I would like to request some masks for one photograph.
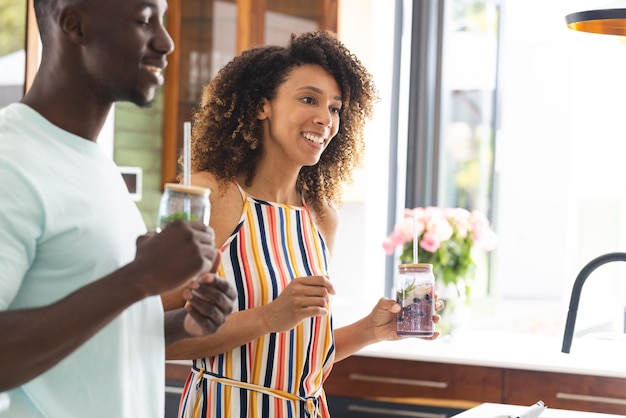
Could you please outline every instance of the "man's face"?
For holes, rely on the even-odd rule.
[[[162,72],[167,64],[166,56],[174,50],[173,42],[163,24],[163,18],[167,5],[165,0],[112,0],[100,1],[90,1],[86,9],[87,19],[85,27],[87,43],[84,56],[86,69],[93,80],[94,93],[104,102],[129,101],[139,106],[148,106],[154,98],[156,88],[164,82]]]

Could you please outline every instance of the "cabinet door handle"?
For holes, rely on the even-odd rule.
[[[358,374],[349,374],[349,379],[363,381],[385,383],[400,384],[417,386],[424,387],[428,387],[444,389],[448,387],[448,382],[430,381],[424,380],[406,379],[387,377],[373,376]]]
[[[556,399],[562,399],[582,401],[588,402],[605,403],[613,404],[626,405],[626,399],[608,397],[604,397],[587,395],[574,394],[558,392],[556,395]]]
[[[447,418],[449,415],[436,413],[418,412],[404,410],[383,408],[367,407],[366,406],[354,405],[350,404],[347,409],[350,411],[373,414],[377,414],[377,416],[398,416],[418,418]]]
[[[165,388],[165,393],[182,394],[183,392],[183,387],[179,387],[166,385]]]

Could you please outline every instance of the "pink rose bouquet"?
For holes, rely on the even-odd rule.
[[[466,284],[474,276],[475,266],[472,253],[475,249],[488,252],[495,248],[497,241],[496,235],[491,228],[489,220],[479,211],[469,211],[462,208],[419,207],[412,209],[405,209],[404,219],[395,225],[394,229],[383,243],[383,247],[388,255],[393,255],[397,247],[402,246],[402,251],[399,258],[402,263],[413,263],[413,255],[414,218],[415,218],[418,237],[418,262],[432,264],[435,277],[445,285],[452,284],[456,285],[460,280],[464,280]]]

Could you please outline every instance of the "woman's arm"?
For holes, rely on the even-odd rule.
[[[370,314],[354,323],[335,330],[335,344],[336,348],[335,361],[340,361],[369,345],[381,341],[387,341],[398,340],[407,337],[399,337],[396,333],[396,315],[401,309],[400,305],[392,299],[386,298],[381,298],[373,309]],[[435,311],[440,311],[443,307],[443,302],[435,296]],[[431,340],[438,338],[440,332],[436,331],[434,335],[430,337],[425,337],[422,339]],[[440,315],[433,315],[433,322],[438,323],[440,319]]]
[[[209,336],[197,338],[189,338],[180,340],[167,346],[166,351],[166,358],[169,360],[185,360],[215,356],[232,350],[270,332],[267,328],[266,322],[262,319],[261,308],[256,308],[233,313],[227,318],[225,322],[217,332]]]
[[[381,298],[370,314],[354,323],[335,330],[335,361],[339,361],[355,353],[365,347],[378,341],[399,339],[395,332],[396,326],[396,314],[401,307],[392,299]]]
[[[282,332],[290,330],[303,320],[308,317],[327,315],[330,295],[334,293],[334,289],[330,281],[325,276],[308,276],[294,279],[289,284],[274,301],[260,307],[244,310],[230,314],[215,334],[204,337],[183,339],[168,346],[166,353],[167,359],[191,359],[209,357],[224,353],[272,332]]]

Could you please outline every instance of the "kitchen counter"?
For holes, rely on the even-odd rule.
[[[518,414],[527,410],[528,406],[511,405],[503,404],[485,403],[476,407],[454,416],[451,418],[508,418],[513,414]],[[621,415],[603,414],[597,413],[573,411],[567,410],[553,409],[549,408],[542,412],[539,418],[603,418],[624,417]]]
[[[529,405],[542,398],[549,408],[626,415],[626,363],[623,359],[626,348],[626,342],[579,338],[573,342],[571,354],[561,353],[561,339],[545,336],[496,332],[457,332],[454,336],[431,341],[410,338],[398,341],[377,343],[363,349],[356,354],[335,364],[325,384],[326,393],[330,396],[401,403],[412,403],[427,406],[434,405],[452,408],[468,409],[484,403]],[[469,416],[484,418],[499,417],[478,414]],[[541,417],[551,418],[550,414]]]
[[[562,337],[562,326],[549,315],[536,315],[529,320],[525,318],[513,324],[501,316],[483,323],[475,321],[470,326],[459,329],[451,336],[445,336],[433,341],[411,338],[395,341],[380,342],[364,348],[351,357],[335,364],[325,386],[328,395],[358,401],[400,402],[406,404],[443,407],[460,410],[481,406],[461,414],[459,418],[482,418],[505,417],[512,411],[496,407],[501,404],[528,405],[540,399],[544,400],[549,407],[540,418],[583,417],[597,418],[626,416],[626,363],[623,359],[626,352],[626,341],[623,337],[599,338],[575,337],[569,354],[561,353]],[[189,361],[168,363],[168,377],[178,372],[178,380],[184,381],[189,371]],[[334,324],[338,327],[353,320],[345,316]],[[526,315],[524,309],[509,309],[521,316]],[[593,412],[584,414],[572,410]],[[349,312],[353,316],[361,313]]]
[[[561,352],[561,339],[554,337],[524,334],[493,332],[459,332],[451,337],[445,337],[432,341],[410,338],[398,341],[377,343],[366,347],[356,354],[364,356],[479,366],[511,368],[516,369],[612,377],[626,378],[626,362],[622,360],[626,354],[626,340],[609,340],[578,338],[574,340],[569,354]]]
[[[507,333],[489,333],[481,332],[466,333],[460,332],[452,337],[445,337],[432,341],[410,338],[398,341],[386,341],[367,346],[355,354],[362,356],[478,366],[510,368],[514,369],[622,378],[626,378],[626,341],[622,340],[609,340],[578,338],[574,340],[569,354],[561,352],[561,340],[552,337]],[[173,364],[191,365],[191,361],[168,361]]]
[[[581,417],[608,417],[612,415],[557,415],[558,409],[601,412],[626,415],[626,364],[623,360],[626,349],[626,342],[581,338],[574,339],[570,354],[561,353],[561,339],[545,336],[498,332],[458,332],[453,336],[430,341],[413,338],[377,343],[364,348],[353,356],[335,364],[332,372],[325,384],[326,392],[329,396],[399,402],[448,406],[464,410],[485,403],[530,404],[542,398],[550,408],[540,418]],[[189,361],[170,361],[167,368],[168,377],[183,382],[189,372]],[[508,412],[496,409],[492,416],[482,414],[483,408],[473,415],[460,415],[460,418],[479,418],[505,417]]]
[[[582,337],[576,336],[573,340],[569,354],[561,353],[565,316],[567,308],[558,303],[523,301],[507,301],[493,306],[486,302],[479,306],[485,312],[473,312],[470,319],[463,323],[452,336],[444,336],[432,341],[409,338],[399,341],[377,343],[364,348],[356,355],[384,358],[514,369],[622,378],[626,378],[626,342],[625,335],[590,334]],[[357,306],[335,297],[333,310],[334,322],[336,328],[352,323],[369,313],[367,303]],[[583,333],[596,327],[591,323],[585,323],[584,318],[579,318],[576,333]]]
[[[561,340],[553,337],[499,332],[474,332],[470,333],[460,332],[452,337],[445,337],[432,341],[410,338],[398,341],[386,341],[367,346],[355,354],[362,356],[479,366],[511,368],[516,369],[611,377],[626,378],[626,340],[609,340],[581,338],[574,339],[569,355],[561,352]],[[167,361],[172,364],[191,365],[191,361]]]

